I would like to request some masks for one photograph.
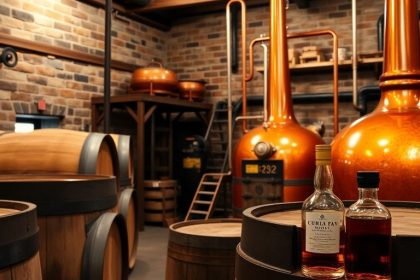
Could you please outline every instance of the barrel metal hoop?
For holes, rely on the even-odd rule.
[[[100,148],[101,144],[103,140],[106,135],[99,133],[90,133],[87,137],[85,141],[80,155],[79,166],[79,173],[84,174],[96,174],[96,168],[97,158]]]
[[[120,178],[120,182],[121,186],[126,186],[131,184],[131,180],[129,177],[130,172],[129,171],[130,148],[130,136],[126,135],[119,135],[117,148],[119,164]]]
[[[37,211],[40,216],[59,215],[92,212],[104,210],[114,207],[117,203],[116,182],[114,177],[110,176],[84,176],[82,180],[73,179],[63,179],[51,177],[52,180],[26,181],[12,181],[8,180],[2,181],[0,175],[0,196],[4,199],[11,199],[31,202],[37,205]]]
[[[120,231],[121,237],[122,272],[121,279],[124,280],[128,279],[128,253],[127,234],[125,222],[121,214],[107,212],[101,215],[90,229],[86,240],[83,252],[81,275],[81,280],[100,280],[104,279],[103,270],[106,246],[111,227],[114,222],[116,223]]]
[[[38,230],[33,234],[25,237],[19,240],[14,241],[13,243],[6,244],[0,246],[0,269],[11,266],[29,259],[38,252]],[[9,229],[1,229],[4,230],[11,230]]]

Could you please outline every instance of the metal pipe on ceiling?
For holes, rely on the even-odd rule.
[[[104,133],[109,133],[110,129],[110,106],[111,84],[111,34],[112,24],[111,26],[112,20],[112,0],[106,0],[105,13],[105,48],[104,61],[105,59],[104,68]]]

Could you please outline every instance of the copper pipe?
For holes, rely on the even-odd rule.
[[[268,75],[269,75],[269,91],[270,93],[268,102],[269,112],[269,122],[273,124],[275,123],[280,124],[284,123],[290,120],[297,122],[293,112],[291,93],[290,79],[288,59],[288,52],[286,26],[286,16],[285,1],[279,0],[281,1],[270,0],[270,39],[270,67]]]
[[[239,3],[241,6],[241,45],[242,51],[241,49],[242,61],[242,98],[243,102],[242,107],[242,113],[244,117],[247,111],[246,86],[246,51],[246,3],[242,0],[230,0],[226,6],[226,19],[227,33],[228,69],[228,95],[231,95],[231,43],[230,41],[231,37],[231,23],[230,8],[233,3]],[[248,131],[246,122],[244,119],[242,126],[243,133],[246,133]],[[232,106],[229,103],[228,106]]]
[[[254,76],[254,54],[253,56],[254,49],[254,45],[259,42],[262,42],[269,41],[271,37],[263,36],[250,41],[252,42],[249,45],[249,68],[250,72],[249,75],[246,76],[245,80],[248,82],[252,80]]]
[[[418,16],[416,0],[401,0],[399,1],[387,1],[385,19],[385,28],[383,73],[380,79],[380,87],[382,92],[386,92],[394,90],[398,90],[419,91],[420,83],[420,42],[418,24]],[[407,97],[410,93],[406,93],[400,97]],[[395,22],[400,23],[397,25],[391,25]],[[404,11],[405,13],[397,13],[397,11]],[[388,103],[393,101],[388,99]],[[398,101],[403,102],[403,100]]]
[[[267,44],[264,41],[261,45],[262,49],[263,47],[264,61],[264,94],[263,99],[264,97],[263,108],[263,126],[264,128],[268,128],[268,110],[267,106],[268,92],[268,67],[268,52],[269,52]]]
[[[339,127],[338,117],[339,113],[338,100],[338,37],[336,33],[332,30],[326,29],[328,30],[311,31],[307,32],[291,33],[287,37],[291,39],[294,38],[298,38],[314,36],[327,35],[331,35],[333,39],[333,102],[334,118],[333,116],[334,124],[334,135],[338,133]]]
[[[353,107],[358,111],[362,111],[362,105],[361,107],[359,103],[358,92],[358,80],[357,75],[358,77],[357,71],[358,65],[357,44],[357,9],[356,0],[352,0],[352,54],[352,89],[353,103]]]

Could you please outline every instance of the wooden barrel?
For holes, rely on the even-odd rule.
[[[254,207],[244,210],[241,241],[237,248],[235,275],[237,280],[247,280],[259,278],[270,280],[280,280],[309,279],[302,275],[300,270],[301,240],[301,203],[279,203]],[[384,203],[391,212],[392,220],[392,280],[412,279],[413,275],[420,275],[420,203],[414,202],[389,202]],[[345,202],[346,207],[353,202]]]
[[[145,211],[145,221],[155,223],[165,222],[166,219],[170,219],[175,218],[176,214],[176,194],[177,180],[146,180],[144,183],[144,191],[145,203],[144,207]]]
[[[99,133],[90,133],[70,130],[58,129],[42,129],[27,133],[9,133],[0,136],[0,173],[5,174],[38,174],[61,173],[71,173],[105,175],[113,175],[119,177],[118,157],[115,145],[111,136]]]
[[[38,219],[40,243],[40,254],[43,279],[79,279],[81,274],[83,249],[85,245],[87,230],[103,212],[115,211],[117,203],[117,187],[116,178],[112,176],[86,175],[37,175],[14,174],[0,176],[0,197],[32,202],[38,206]],[[122,235],[125,239],[121,241],[126,247],[127,236]],[[128,262],[124,268],[128,271]],[[115,270],[110,265],[109,270]],[[123,250],[128,255],[127,251]]]
[[[38,248],[38,229],[36,211],[36,206],[31,203],[15,201],[0,200],[0,279],[9,280],[38,280],[42,278]]]
[[[134,172],[133,151],[133,147],[130,139],[131,139],[129,135],[110,134],[114,141],[115,145],[117,149],[119,166],[120,176],[119,178],[121,187],[133,187],[134,179]]]
[[[83,260],[80,280],[105,280],[128,279],[127,262],[128,264],[127,244],[124,240],[127,234],[124,219],[120,214],[114,213],[104,213],[98,218],[90,229],[85,244],[83,254]]]
[[[137,254],[138,234],[138,227],[139,229],[137,214],[138,212],[137,195],[135,190],[131,188],[125,188],[121,193],[119,198],[118,207],[118,211],[123,217],[125,221],[128,241],[128,260],[129,268],[132,269],[134,268],[136,261]]]
[[[181,222],[171,225],[168,246],[166,273],[166,280],[190,280],[194,279],[207,280],[221,280],[225,279],[234,280],[235,248],[240,240],[241,224],[241,219],[213,219],[211,220],[194,220]]]

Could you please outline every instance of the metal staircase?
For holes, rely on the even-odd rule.
[[[227,101],[220,101],[215,105],[205,137],[206,142],[209,144],[209,151],[207,157],[208,161],[207,168],[201,179],[189,209],[185,218],[185,220],[197,219],[208,219],[212,214],[215,208],[216,200],[217,196],[225,178],[230,176],[230,170],[228,170],[228,107]],[[240,106],[237,104],[234,108],[232,115],[233,115],[233,119]],[[232,121],[232,127],[234,124]]]

